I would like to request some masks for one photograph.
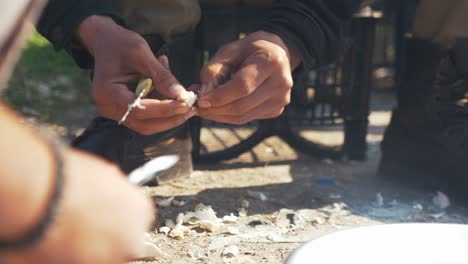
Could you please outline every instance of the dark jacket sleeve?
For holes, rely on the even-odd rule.
[[[57,50],[62,49],[66,49],[75,59],[80,66],[87,68],[91,66],[93,61],[91,56],[88,52],[79,42],[75,36],[79,25],[83,20],[92,15],[105,15],[111,17],[120,24],[124,22],[116,15],[118,8],[117,1],[107,0],[49,0],[48,4],[45,9],[37,25],[38,32],[49,40]]]
[[[327,64],[335,60],[343,42],[343,30],[344,26],[351,18],[354,12],[358,10],[363,1],[359,0],[274,0],[272,13],[267,22],[259,29],[279,35],[286,43],[290,47],[296,50],[301,57],[304,64],[307,68],[313,68]]]

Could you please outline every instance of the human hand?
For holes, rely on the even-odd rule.
[[[151,78],[159,96],[150,95],[152,99],[143,99],[141,103],[144,109],[134,109],[125,121],[124,125],[142,134],[148,135],[163,131],[180,125],[196,113],[179,98],[184,98],[187,92],[169,71],[167,57],[157,60],[146,41],[139,35],[118,25],[110,18],[97,16],[93,16],[86,19],[79,27],[78,34],[83,43],[93,55],[95,60],[95,67],[92,93],[99,112],[103,116],[117,121],[121,119],[127,110],[128,105],[132,103],[136,97],[129,87],[135,86],[140,78]]]
[[[200,78],[202,85],[198,102],[198,113],[202,118],[225,123],[238,124],[244,124],[257,119],[265,119],[277,117],[283,112],[285,107],[290,101],[290,94],[293,83],[291,71],[300,64],[300,60],[294,51],[289,49],[279,37],[270,33],[260,31],[252,34],[243,39],[233,42],[221,48],[206,66],[202,69]],[[233,77],[222,85],[221,81],[226,79],[231,72]]]
[[[65,186],[54,221],[43,240],[34,248],[2,255],[5,263],[45,263],[49,264],[58,263],[103,263],[124,263],[138,258],[142,252],[146,232],[154,221],[155,210],[151,203],[140,190],[128,184],[125,177],[118,168],[80,152],[70,150],[64,155],[65,167]]]

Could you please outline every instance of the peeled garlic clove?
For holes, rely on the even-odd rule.
[[[141,94],[142,92],[142,98],[146,97],[153,89],[153,82],[151,79],[147,78],[148,79],[143,79],[139,82],[135,91],[135,93],[137,96]]]
[[[198,97],[195,93],[191,91],[187,91],[187,92],[180,95],[179,100],[179,101],[183,102],[187,104],[187,106],[192,107],[195,103],[197,101]]]

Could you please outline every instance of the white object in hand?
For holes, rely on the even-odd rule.
[[[198,98],[198,97],[195,93],[191,91],[187,91],[187,92],[180,96],[179,100],[187,104],[187,106],[192,107],[196,102]]]

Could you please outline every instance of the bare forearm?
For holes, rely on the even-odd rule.
[[[89,50],[91,54],[94,54],[94,47],[99,43],[96,43],[98,40],[97,36],[105,34],[109,34],[111,30],[112,31],[120,26],[114,22],[111,18],[103,16],[91,16],[87,18],[79,25],[77,33],[79,38],[84,46]]]
[[[0,239],[6,240],[11,239],[15,239],[26,232],[36,224],[40,220],[41,214],[45,209],[52,183],[53,164],[49,150],[45,142],[28,127],[9,109],[0,101],[0,118],[2,125],[0,132],[0,159],[2,162],[0,169]]]

